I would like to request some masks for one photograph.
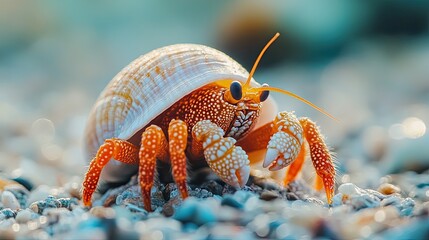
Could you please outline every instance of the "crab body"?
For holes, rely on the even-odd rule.
[[[142,56],[123,69],[109,84],[99,97],[91,113],[86,130],[86,144],[89,159],[93,158],[84,181],[83,201],[85,205],[90,205],[92,195],[100,178],[108,182],[123,182],[138,170],[142,193],[146,209],[151,211],[150,192],[153,183],[156,160],[166,161],[172,165],[172,174],[183,198],[187,198],[186,177],[186,161],[205,161],[221,179],[232,186],[241,187],[246,183],[250,173],[250,162],[256,162],[262,159],[248,159],[246,152],[267,149],[263,165],[271,170],[278,170],[291,164],[296,158],[296,166],[290,169],[285,183],[294,179],[301,166],[304,159],[309,151],[318,174],[324,185],[329,203],[333,192],[333,179],[335,172],[329,152],[317,127],[309,119],[298,119],[291,113],[284,112],[276,113],[276,104],[268,95],[268,91],[250,77],[246,70],[224,53],[202,45],[182,44],[161,48]]]

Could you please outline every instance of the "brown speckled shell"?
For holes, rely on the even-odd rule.
[[[220,80],[236,80],[244,83],[248,77],[248,73],[242,66],[225,54],[208,46],[189,44],[178,44],[156,49],[136,59],[118,73],[107,86],[101,94],[95,104],[89,117],[86,129],[85,138],[88,162],[92,159],[105,139],[112,138],[128,139],[161,113],[187,94],[205,85]],[[112,160],[103,171],[102,178],[109,181],[115,181],[119,178],[129,177],[121,163]],[[264,103],[264,108],[271,109],[267,119],[272,119],[275,114],[275,107],[269,107],[269,105],[275,106],[271,99]],[[260,85],[252,79],[252,86]],[[120,177],[122,169],[124,177]],[[259,122],[266,122],[265,119]]]

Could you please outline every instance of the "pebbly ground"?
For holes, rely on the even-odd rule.
[[[152,192],[152,205],[154,212],[145,212],[136,175],[127,184],[96,194],[93,208],[89,209],[82,206],[79,199],[80,179],[76,178],[55,189],[42,184],[32,189],[31,183],[21,178],[15,179],[18,183],[11,182],[1,191],[0,218],[0,238],[5,239],[170,239],[346,239],[427,239],[429,235],[429,171],[419,174],[412,172],[386,176],[381,184],[373,189],[362,189],[352,183],[343,183],[338,188],[332,206],[328,206],[324,200],[324,192],[315,192],[302,180],[297,180],[284,188],[266,179],[252,177],[243,189],[237,190],[225,184],[211,174],[205,169],[201,169],[202,174],[208,173],[206,179],[191,179],[189,186],[190,197],[182,202],[174,183],[156,183]]]

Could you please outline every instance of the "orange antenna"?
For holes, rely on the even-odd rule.
[[[243,87],[246,87],[250,85],[250,82],[252,78],[260,60],[264,54],[268,47],[281,35],[277,32],[274,36],[265,46],[260,53],[253,66],[246,82]]]
[[[259,92],[267,90],[282,93],[288,95],[305,103],[310,106],[329,117],[334,120],[338,122],[339,122],[339,120],[321,108],[319,107],[307,100],[289,91],[274,87],[267,86],[263,86],[256,89]]]

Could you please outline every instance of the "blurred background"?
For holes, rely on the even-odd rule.
[[[51,0],[30,1],[5,0],[0,3],[0,171],[10,176],[27,178],[36,184],[60,185],[71,177],[83,174],[87,164],[84,158],[82,138],[87,116],[98,95],[116,73],[137,57],[159,47],[179,43],[198,43],[216,48],[228,54],[249,70],[262,47],[277,31],[282,34],[266,53],[254,77],[258,81],[289,90],[313,102],[338,118],[340,123],[335,122],[306,105],[287,96],[272,94],[277,99],[280,110],[295,111],[298,116],[308,116],[319,124],[329,144],[336,153],[339,173],[338,182],[354,182],[365,188],[379,184],[380,178],[388,174],[410,171],[423,172],[429,168],[429,136],[427,128],[429,123],[429,2],[424,0],[379,0],[343,0],[233,1],[222,0],[214,1],[60,1]]]

